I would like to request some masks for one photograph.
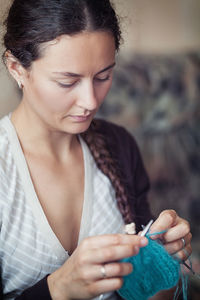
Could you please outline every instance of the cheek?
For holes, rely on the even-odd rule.
[[[67,109],[68,108],[70,108],[73,102],[72,97],[69,96],[64,89],[61,89],[55,86],[52,87],[52,84],[44,84],[36,87],[35,92],[36,97],[40,103],[39,104],[39,105],[45,107],[43,108],[52,112],[61,112]]]
[[[99,104],[103,103],[105,99],[105,98],[109,91],[111,87],[112,83],[112,81],[109,81],[109,82],[99,89],[98,94],[98,98]]]

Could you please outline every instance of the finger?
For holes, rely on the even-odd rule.
[[[175,226],[169,229],[163,236],[163,240],[166,242],[172,242],[179,239],[183,238],[183,237],[187,239],[190,237],[191,239],[190,227],[189,223],[187,221],[180,218],[179,223]]]
[[[133,271],[133,267],[131,263],[118,263],[114,262],[116,263],[112,263],[106,264],[104,266],[105,270],[106,278],[119,277],[121,277],[129,274]],[[102,280],[102,275],[101,278]]]
[[[93,249],[93,250],[87,252],[87,255],[85,255],[86,262],[85,260],[83,263],[94,264],[103,264],[109,262],[117,261],[127,257],[133,256],[139,253],[139,248],[138,246],[128,245],[118,245],[116,246],[112,246],[104,248],[97,249]],[[148,240],[146,238],[147,242],[148,244]]]
[[[120,278],[111,278],[97,281],[88,286],[88,290],[90,294],[91,297],[100,296],[98,295],[106,293],[110,292],[115,291],[121,288],[123,284],[123,280],[120,276]]]
[[[117,277],[115,278],[121,277],[127,275],[131,273],[133,269],[133,267],[131,263],[127,263],[115,262],[114,263],[95,265],[89,265],[83,268],[79,271],[80,273],[80,278],[82,282],[86,285],[98,280],[102,280]],[[102,269],[103,267],[103,271],[102,273]]]
[[[86,249],[98,249],[102,247],[105,247],[113,245],[120,245],[129,244],[136,245],[139,247],[141,247],[146,246],[147,242],[147,240],[145,237],[141,237],[137,235],[116,234],[114,234],[110,235],[106,234],[108,235],[103,235],[91,237],[88,238],[83,240],[81,244],[82,247]]]
[[[157,220],[153,223],[150,229],[150,233],[161,232],[167,230],[172,227],[176,225],[178,220],[178,217],[175,211],[173,210],[164,210],[159,216]],[[151,236],[152,239],[157,239],[157,238],[162,236],[164,234],[159,235]]]
[[[182,261],[184,261],[188,259],[192,252],[192,248],[190,244],[188,246],[178,252],[174,255],[175,257]]]
[[[183,249],[183,241],[181,239],[177,239],[179,240],[176,240],[172,242],[166,243],[164,246],[168,253],[173,254],[177,253],[178,252]],[[189,234],[188,234],[184,237],[185,243],[185,247],[190,244],[192,236],[190,232]]]

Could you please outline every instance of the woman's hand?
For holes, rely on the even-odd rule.
[[[188,222],[184,219],[180,218],[174,210],[164,210],[159,216],[157,220],[155,221],[151,227],[150,233],[164,231],[162,230],[167,230],[167,232],[163,234],[159,235],[152,236],[152,239],[158,238],[158,237],[162,239],[163,242],[166,249],[170,254],[175,255],[181,260],[185,260],[190,256],[192,252],[191,241],[192,235],[190,231],[190,226]]]
[[[89,299],[104,293],[110,292],[119,289],[122,285],[122,276],[126,275],[132,272],[132,265],[129,263],[118,262],[123,258],[135,255],[139,252],[140,247],[146,246],[148,242],[147,238],[135,235],[112,234],[114,235],[105,235],[86,238],[88,239],[83,240],[71,256],[62,267],[47,277],[47,280],[51,296],[53,300]]]

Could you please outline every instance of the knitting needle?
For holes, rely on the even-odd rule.
[[[150,220],[148,224],[145,226],[143,230],[140,234],[140,236],[145,236],[148,232],[153,222],[153,220]]]
[[[181,261],[182,264],[191,271],[194,276],[195,274],[195,273],[191,267],[184,261]]]

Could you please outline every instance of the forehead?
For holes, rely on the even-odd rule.
[[[114,37],[110,33],[106,32],[84,32],[71,36],[67,35],[63,35],[52,41],[44,44],[42,47],[42,54],[41,58],[34,62],[39,67],[48,69],[50,71],[64,71],[83,72],[87,70],[92,70],[97,69],[105,67],[110,64],[114,62],[115,58],[115,44]]]

